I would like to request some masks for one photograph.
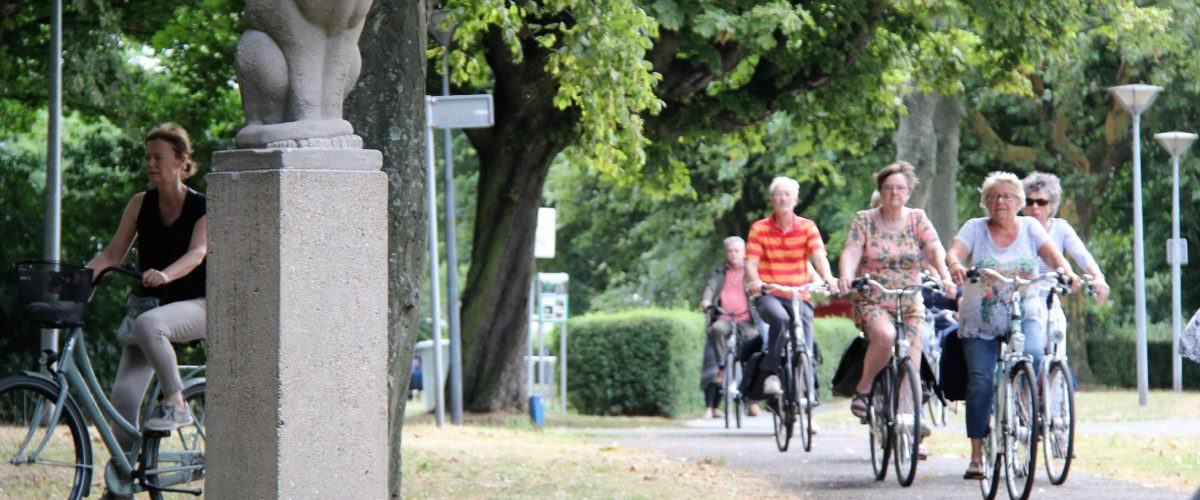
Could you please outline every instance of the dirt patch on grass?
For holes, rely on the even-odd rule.
[[[405,426],[403,445],[403,486],[405,498],[557,497],[562,498],[728,498],[732,495],[760,498],[794,498],[775,489],[766,480],[725,467],[722,460],[705,459],[695,463],[666,458],[654,452],[618,446],[606,439],[547,433],[531,430],[466,426],[440,428],[420,424]]]

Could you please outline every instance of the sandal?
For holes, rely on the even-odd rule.
[[[867,415],[869,404],[870,393],[858,393],[856,392],[852,400],[850,407],[851,414],[860,419],[860,423],[866,423]]]
[[[983,462],[971,461],[966,471],[963,475],[963,480],[982,480],[986,479],[983,469]]]

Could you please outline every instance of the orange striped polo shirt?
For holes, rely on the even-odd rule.
[[[765,282],[789,286],[800,286],[809,283],[808,268],[808,256],[824,255],[826,251],[823,241],[815,223],[811,220],[792,214],[793,224],[786,233],[769,217],[759,220],[752,224],[746,244],[746,259],[758,261],[758,271],[760,279]],[[773,294],[790,298],[790,294],[773,290]]]

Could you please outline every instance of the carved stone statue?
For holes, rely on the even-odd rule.
[[[352,125],[342,118],[344,99],[353,87],[360,73],[361,59],[357,44],[371,0],[246,0],[246,29],[237,48],[237,72],[247,124],[236,136],[238,148],[265,148],[270,149],[308,147],[331,148],[362,148],[362,139],[354,134]]]

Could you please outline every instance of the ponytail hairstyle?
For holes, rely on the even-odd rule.
[[[188,132],[181,126],[172,122],[164,122],[157,127],[151,130],[145,137],[144,144],[154,140],[159,140],[169,144],[179,159],[187,154],[188,158],[183,167],[182,178],[185,179],[192,175],[197,171],[197,167],[190,157],[192,153],[192,145]]]

